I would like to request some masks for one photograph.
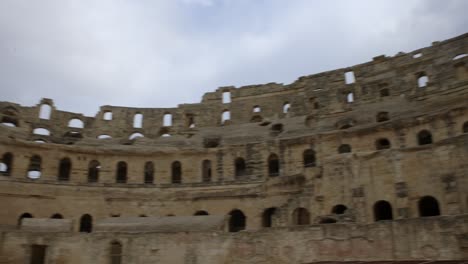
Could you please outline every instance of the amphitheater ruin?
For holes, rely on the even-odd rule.
[[[210,264],[371,263],[468,263],[468,232],[468,33],[409,53],[400,52],[394,56],[376,56],[372,61],[349,67],[302,77],[288,85],[273,83],[240,87],[223,87],[205,94],[200,103],[182,104],[175,108],[138,108],[102,106],[95,117],[58,110],[51,99],[43,99],[35,106],[29,107],[10,102],[0,102],[0,259],[0,263],[114,264],[125,263]]]

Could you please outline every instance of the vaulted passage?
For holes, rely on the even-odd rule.
[[[424,196],[419,200],[418,204],[419,214],[421,217],[436,216],[440,215],[439,203],[438,202],[434,197],[430,196]]]
[[[278,209],[273,207],[274,208],[271,208],[265,209],[262,215],[262,226],[265,227],[272,227],[274,224],[274,217],[276,216]]]
[[[246,217],[242,211],[237,209],[235,209],[229,213],[230,217],[229,224],[229,232],[237,232],[245,229],[246,225]]]
[[[391,205],[389,202],[381,200],[375,203],[373,208],[374,212],[374,217],[375,221],[388,220],[393,220],[392,206]]]
[[[80,225],[79,232],[89,233],[92,232],[92,216],[88,214],[84,214],[80,219]]]

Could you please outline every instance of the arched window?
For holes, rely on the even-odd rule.
[[[226,110],[224,110],[221,117],[221,124],[225,124],[226,122],[230,120],[231,116],[230,118],[230,111]]]
[[[354,94],[355,93],[351,92],[347,94],[346,98],[346,102],[349,103],[353,103],[354,101]]]
[[[71,119],[68,124],[68,127],[75,128],[84,128],[84,124],[83,121],[77,118],[73,118],[75,119]]]
[[[71,166],[71,162],[69,158],[65,158],[61,159],[59,164],[58,179],[60,181],[68,181],[70,178]]]
[[[125,162],[121,161],[117,163],[116,179],[116,183],[126,183],[127,181],[127,165]]]
[[[304,208],[300,207],[301,208],[296,208],[293,212],[293,224],[296,225],[309,225],[310,223],[310,214],[308,210]]]
[[[283,113],[285,114],[289,112],[290,108],[290,103],[286,102],[285,104],[284,102],[283,109]]]
[[[142,128],[143,120],[143,115],[140,113],[138,113],[134,115],[133,123],[133,127],[136,128]]]
[[[165,115],[164,113],[163,120],[163,125],[164,127],[168,127],[172,126],[172,114],[168,113],[166,113]]]
[[[429,82],[428,75],[427,77],[424,73],[420,73],[418,76],[418,86],[419,88],[423,88],[427,86],[428,80]]]
[[[418,143],[419,145],[423,145],[432,144],[432,134],[427,130],[423,130],[418,133]]]
[[[464,123],[463,126],[462,131],[463,129],[463,133],[468,133],[468,121]]]
[[[2,111],[2,115],[3,115],[1,120],[0,123],[6,126],[13,127],[18,127],[18,117],[17,119],[18,112],[15,108],[11,107],[7,107]]]
[[[33,218],[33,215],[29,213],[23,213],[18,219],[18,226],[21,226],[22,224],[22,220],[25,218]]]
[[[235,176],[237,177],[241,177],[246,175],[246,165],[244,159],[239,157],[240,158],[236,158],[235,163]]]
[[[278,210],[278,209],[273,207],[271,208],[265,209],[262,215],[262,226],[265,227],[272,227],[274,223],[273,222]]]
[[[146,162],[144,168],[144,183],[147,184],[153,184],[154,182],[154,166],[153,162]]]
[[[122,262],[122,245],[121,243],[117,241],[113,241],[110,245],[110,264],[121,264]]]
[[[194,216],[200,216],[209,215],[209,213],[203,210],[198,210],[200,211],[195,212]]]
[[[88,214],[84,214],[80,219],[80,225],[79,232],[89,233],[92,232],[92,216]]]
[[[271,177],[279,176],[279,170],[280,168],[278,156],[275,154],[270,154],[270,155],[268,158],[268,175]]]
[[[355,76],[353,71],[347,71],[349,72],[345,72],[345,83],[347,84],[351,84],[355,82]]]
[[[385,138],[381,138],[381,139],[376,140],[375,145],[376,145],[376,149],[379,150],[387,149],[391,148],[391,144],[389,140]]]
[[[340,154],[345,153],[351,153],[352,151],[352,149],[350,145],[346,144],[343,144],[339,146],[338,151]]]
[[[386,201],[382,200],[375,203],[373,209],[374,213],[374,217],[375,221],[388,220],[393,220],[393,216],[392,207],[390,203]]]
[[[113,116],[112,112],[110,111],[105,111],[103,114],[103,120],[109,121],[112,120]]]
[[[133,133],[129,136],[129,140],[133,140],[140,137],[143,138],[144,136],[143,134],[136,132],[137,133]]]
[[[246,217],[242,211],[237,209],[234,210],[233,210],[229,213],[230,217],[229,224],[229,232],[237,232],[245,229],[246,225]]]
[[[332,208],[332,214],[335,214],[340,215],[345,213],[347,209],[348,208],[344,205],[340,204],[336,205]]]
[[[63,216],[61,214],[57,213],[55,215],[54,213],[51,217],[51,219],[63,219]]]
[[[50,134],[51,134],[49,130],[44,128],[36,128],[33,130],[33,134],[38,135],[50,136]]]
[[[28,169],[27,177],[31,179],[37,179],[41,177],[41,157],[37,155],[35,155],[30,158],[30,163]]]
[[[385,89],[381,89],[380,92],[380,97],[386,97],[390,95],[389,89],[387,88],[383,88]]]
[[[13,159],[13,155],[10,153],[5,153],[0,161],[0,175],[8,176],[11,175]]]
[[[379,112],[376,116],[376,121],[379,122],[384,122],[390,120],[389,115],[389,113],[387,112]]]
[[[91,160],[88,166],[88,183],[93,183],[98,182],[99,176],[99,172],[101,168],[101,166],[99,162],[95,160]]]
[[[211,182],[212,178],[212,174],[211,161],[209,160],[204,160],[202,163],[202,181],[205,182]]]
[[[435,216],[441,215],[440,214],[439,204],[438,201],[434,197],[430,196],[425,196],[420,199],[418,203],[419,213],[420,217]]]
[[[172,163],[171,172],[172,172],[171,179],[171,183],[175,184],[179,184],[182,183],[182,167],[180,162],[178,161],[176,161]]]
[[[51,115],[51,111],[52,109],[50,105],[46,104],[42,104],[40,107],[39,117],[40,119],[44,119],[49,120]]]
[[[316,160],[315,151],[311,149],[308,149],[303,152],[303,159],[304,167],[315,167],[316,165]]]
[[[253,111],[254,113],[258,113],[262,111],[261,110],[260,106],[257,105],[253,107]]]

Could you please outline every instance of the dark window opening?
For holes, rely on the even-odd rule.
[[[389,115],[389,113],[387,112],[379,112],[376,116],[376,121],[379,122],[384,122],[390,120]]]
[[[389,89],[385,88],[386,89],[381,89],[380,92],[380,97],[386,97],[390,95]]]
[[[352,151],[351,146],[347,144],[343,144],[339,146],[338,151],[340,154],[347,153],[351,153]]]
[[[268,175],[271,177],[279,176],[279,170],[280,168],[278,156],[275,154],[271,154],[268,159]]]
[[[304,208],[300,207],[302,208],[296,208],[293,213],[293,224],[296,225],[309,225],[310,223],[310,214],[308,210]]]
[[[121,243],[117,241],[113,241],[110,246],[110,256],[111,264],[121,264],[122,262],[122,245]]]
[[[329,217],[325,217],[321,219],[319,223],[322,224],[328,224],[337,223],[337,220]]]
[[[277,212],[277,208],[269,208],[265,210],[264,211],[262,215],[262,226],[265,227],[272,227],[274,224],[274,218]]]
[[[211,161],[209,160],[204,160],[202,163],[202,181],[205,182],[211,182],[212,178],[212,174]]]
[[[332,213],[335,214],[340,215],[345,213],[347,209],[348,208],[344,205],[340,204],[333,206]]]
[[[418,81],[418,87],[421,88],[422,88],[426,87],[429,81],[428,76],[425,75],[425,73],[420,73],[416,76],[418,76],[417,83]]]
[[[279,133],[283,131],[283,124],[280,123],[272,125],[271,129],[273,132],[277,132]]]
[[[10,153],[5,153],[0,161],[0,174],[6,176],[12,175],[11,174],[13,159],[13,155]]]
[[[200,216],[209,215],[209,213],[203,210],[202,210],[195,212],[194,216],[195,215],[196,216]]]
[[[88,214],[84,214],[80,219],[80,227],[79,232],[88,233],[92,232],[92,216]]]
[[[147,162],[145,163],[144,172],[144,183],[147,184],[153,184],[154,182],[154,166],[153,162]]]
[[[230,212],[229,228],[229,232],[238,232],[245,229],[246,225],[246,217],[243,212],[237,209]]]
[[[119,162],[118,162],[117,166],[116,179],[116,183],[126,183],[127,181],[127,165],[125,162],[121,161]]]
[[[468,122],[465,122],[463,125],[463,133],[468,133]]]
[[[40,178],[42,174],[41,171],[41,157],[37,155],[35,155],[30,158],[30,162],[28,170],[28,175],[27,173],[28,178],[32,179],[36,179]]]
[[[434,197],[430,196],[425,196],[420,199],[418,205],[419,210],[419,214],[421,217],[436,216],[440,215],[440,211],[438,201]]]
[[[245,162],[243,158],[237,158],[235,161],[235,176],[237,177],[241,177],[246,175],[246,166]]]
[[[33,215],[29,213],[24,213],[19,217],[18,222],[18,226],[21,226],[22,224],[22,220],[25,218],[33,218]]]
[[[88,183],[93,183],[98,182],[99,177],[99,173],[101,166],[99,162],[95,160],[91,161],[90,162],[88,168]]]
[[[381,138],[383,139],[378,139],[375,144],[376,144],[376,149],[379,150],[387,149],[391,148],[391,144],[389,140],[385,138]]]
[[[181,163],[178,161],[176,161],[172,163],[172,172],[171,183],[176,184],[180,184],[182,181],[182,170]]]
[[[386,201],[379,201],[374,204],[374,209],[373,207],[374,213],[374,217],[375,221],[388,220],[393,220],[393,218],[392,207],[390,203]]]
[[[31,255],[30,264],[45,264],[46,256],[46,252],[47,246],[43,245],[32,245],[31,248]]]
[[[316,166],[316,162],[315,151],[311,149],[308,149],[303,152],[303,159],[304,167],[314,167]]]
[[[55,215],[54,213],[51,217],[51,219],[63,219],[64,218],[61,214],[57,213]]]
[[[60,160],[59,169],[59,173],[58,180],[61,181],[68,181],[70,178],[71,166],[71,162],[69,158],[64,158]]]
[[[418,143],[419,145],[423,145],[432,144],[432,135],[429,131],[425,130],[423,130],[418,133]]]

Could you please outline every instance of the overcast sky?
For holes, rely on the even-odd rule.
[[[135,107],[174,107],[178,104],[199,102],[205,92],[213,91],[220,86],[238,86],[275,82],[287,84],[302,76],[365,62],[380,54],[392,56],[401,51],[407,52],[430,45],[434,41],[443,40],[468,32],[468,0],[322,0],[147,0],[27,0],[0,0],[0,101],[11,101],[30,106],[37,104],[42,97],[52,98],[59,109],[94,116],[101,105],[115,105]]]

